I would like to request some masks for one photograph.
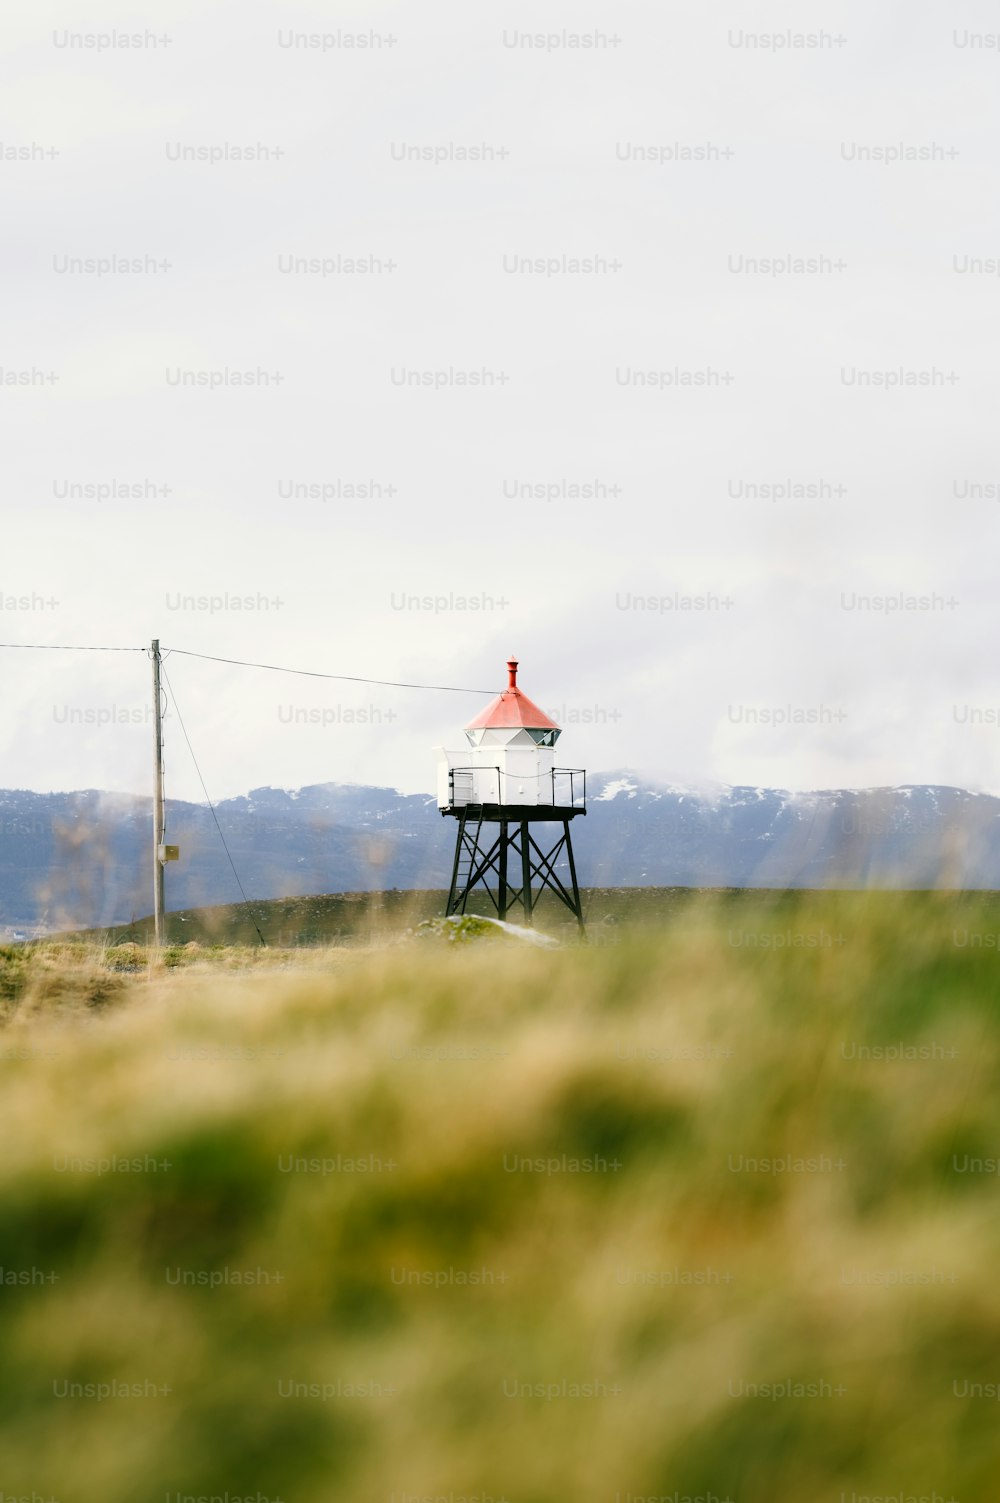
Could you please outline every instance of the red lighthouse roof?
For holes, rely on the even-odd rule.
[[[518,660],[508,660],[508,687],[492,700],[481,713],[467,723],[464,729],[468,731],[480,729],[507,729],[558,730],[556,723],[549,717],[516,686]]]

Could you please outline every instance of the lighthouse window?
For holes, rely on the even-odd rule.
[[[557,733],[554,729],[545,730],[536,729],[528,731],[530,736],[539,746],[548,747],[554,746]]]

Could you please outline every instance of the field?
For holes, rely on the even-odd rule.
[[[199,918],[198,938],[158,956],[138,942],[58,941],[0,951],[0,1261],[2,1272],[0,1491],[69,1503],[123,1503],[202,1495],[302,1503],[477,1499],[477,1503],[630,1503],[650,1497],[772,1503],[847,1503],[875,1496],[977,1503],[997,1498],[1000,1373],[1000,1025],[1000,899],[993,894],[682,894],[647,900],[646,923],[629,922],[635,904],[596,903],[600,943],[539,950],[500,938],[455,945],[402,933],[420,909],[362,908],[337,945],[285,945],[207,948],[221,926]]]
[[[178,946],[193,940],[204,945],[259,945],[261,935],[267,945],[294,948],[374,942],[381,943],[444,911],[447,894],[441,890],[391,891],[316,895],[178,911],[166,915],[167,941]],[[582,892],[583,911],[595,939],[605,939],[608,924],[661,922],[698,896],[694,890],[682,888],[593,889]],[[535,915],[540,927],[565,938],[576,934],[576,921],[565,907],[545,893]],[[149,945],[154,935],[150,917],[109,931],[82,933],[79,937],[114,943],[124,940]],[[469,898],[468,913],[495,914],[496,910],[480,890]],[[718,897],[738,904],[745,901],[742,890],[719,890]],[[763,893],[764,900],[775,904],[787,900],[785,893]]]
[[[261,934],[266,945],[289,949],[393,942],[411,928],[444,911],[447,893],[439,890],[393,891],[304,896],[171,912],[166,915],[167,945],[179,948],[192,941],[207,947],[259,947]],[[619,926],[645,929],[673,925],[689,910],[709,907],[719,921],[740,928],[742,914],[749,912],[755,921],[765,912],[772,927],[796,922],[804,900],[808,905],[811,895],[800,890],[723,888],[709,891],[677,887],[585,888],[580,896],[591,944],[617,941]],[[938,896],[938,912],[948,911],[958,923],[1000,921],[1000,894],[952,891]],[[896,894],[877,890],[862,894],[840,893],[836,898],[841,913],[856,912],[862,925],[869,915],[898,911]],[[538,927],[566,941],[575,939],[577,924],[566,908],[546,893],[534,913]],[[73,937],[104,945],[130,941],[147,947],[153,940],[152,919],[147,917],[109,931],[82,931]],[[481,890],[470,897],[469,914],[496,914]],[[912,894],[911,903],[920,904],[921,894]]]

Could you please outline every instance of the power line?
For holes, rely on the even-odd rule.
[[[387,681],[370,678],[306,670],[211,655],[183,649],[164,647],[164,652],[172,652],[205,660],[317,678],[399,688],[445,692],[455,692],[482,695],[495,691],[436,684],[424,684],[396,681]]]
[[[207,788],[188,736],[176,697],[165,668],[161,664],[161,670],[183,734],[217,830],[231,867],[244,904],[263,947],[267,946],[252,910],[221,827],[214,805],[208,793]]]
[[[147,653],[148,649],[140,647],[99,646],[52,644],[0,643],[0,649],[62,650],[71,651],[116,652],[138,652]]]
[[[367,677],[306,670],[206,654],[184,649],[163,647],[164,654],[175,653],[204,660],[316,678],[386,687],[442,692],[454,692],[480,695],[491,694],[493,690],[468,688],[458,686],[381,680]],[[113,652],[136,652],[149,653],[146,647],[86,646],[53,644],[0,643],[0,648],[42,650]]]

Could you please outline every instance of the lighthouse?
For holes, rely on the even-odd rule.
[[[438,804],[441,814],[457,820],[456,846],[446,914],[464,914],[470,894],[478,887],[488,895],[500,921],[519,906],[525,923],[531,926],[535,901],[547,889],[573,912],[582,934],[584,926],[570,832],[571,820],[586,813],[586,776],[584,770],[555,767],[555,748],[562,730],[517,684],[518,660],[507,660],[508,685],[464,727],[466,746],[457,751],[439,750]],[[556,869],[565,857],[563,875]]]

